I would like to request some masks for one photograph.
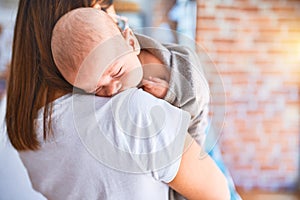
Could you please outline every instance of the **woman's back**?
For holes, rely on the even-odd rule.
[[[149,166],[145,169],[145,173],[136,171],[128,171],[124,166],[135,161],[138,163],[141,160],[133,160],[129,161],[126,157],[126,163],[121,163],[117,164],[107,162],[94,152],[89,145],[85,143],[86,139],[83,137],[92,137],[95,141],[94,129],[91,120],[87,119],[89,115],[89,107],[85,105],[90,104],[88,100],[95,101],[95,112],[89,116],[97,118],[98,124],[101,130],[105,131],[107,127],[112,127],[116,124],[109,125],[109,122],[113,120],[114,116],[109,114],[107,109],[111,109],[111,104],[114,99],[95,97],[91,95],[77,95],[66,95],[58,99],[54,103],[52,118],[52,124],[54,137],[46,142],[42,142],[42,128],[37,129],[38,138],[41,142],[41,148],[36,151],[21,151],[20,154],[22,160],[27,169],[34,188],[49,199],[150,199],[168,199],[168,185],[163,183],[162,180],[168,182],[172,180],[175,176],[179,167],[180,159],[176,159],[175,163],[156,173],[153,169],[149,170]],[[112,132],[105,132],[107,137],[102,139],[102,141],[96,141],[100,150],[118,161],[120,154],[114,154],[112,150],[106,149],[103,141],[113,137],[108,136],[111,134],[117,134]],[[130,145],[128,150],[132,150],[135,146],[136,141],[131,141],[119,135],[119,140],[111,142],[116,144],[123,152],[126,151],[125,146]],[[135,153],[139,151],[155,150],[160,145],[156,144],[150,147],[148,143],[143,145],[138,141],[139,146],[145,146],[140,149],[134,149]],[[175,131],[170,130],[158,135],[158,139],[162,144],[166,144],[166,138],[175,138],[170,136],[166,137],[162,134],[174,134]],[[133,95],[138,97],[138,101],[143,101],[144,92],[132,88]],[[42,113],[39,113],[39,117],[36,122],[39,127],[43,123]],[[182,111],[176,109],[175,114],[182,118]],[[76,108],[75,100],[81,104],[83,109]],[[83,132],[78,134],[81,125],[86,127]],[[79,112],[84,112],[84,116],[79,120]],[[147,110],[135,111],[141,113]],[[147,164],[152,163],[147,160]],[[183,138],[186,136],[181,133]],[[143,123],[147,121],[142,119]],[[187,126],[188,122],[183,125]]]

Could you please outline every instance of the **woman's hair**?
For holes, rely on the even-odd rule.
[[[108,6],[112,2],[105,0],[101,1],[93,0],[20,0],[18,10],[14,32],[13,45],[12,60],[9,72],[7,92],[7,103],[6,122],[8,135],[13,146],[18,150],[37,150],[40,145],[36,133],[35,119],[37,118],[38,110],[44,106],[43,136],[45,141],[51,132],[51,122],[52,102],[55,98],[56,92],[67,93],[72,92],[73,88],[63,77],[58,70],[54,63],[51,51],[51,39],[53,27],[60,17],[66,13],[76,8],[83,7],[91,7],[98,3]]]

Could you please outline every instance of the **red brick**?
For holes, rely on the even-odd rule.
[[[290,53],[286,50],[278,49],[273,49],[266,51],[270,54],[286,54]]]
[[[213,39],[213,42],[216,43],[222,43],[231,44],[236,42],[236,40],[232,39]]]
[[[272,170],[278,171],[279,170],[279,166],[273,165],[263,165],[259,168],[262,170],[267,171],[271,170],[274,171]]]
[[[263,66],[271,66],[275,64],[274,61],[270,60],[268,60],[264,59],[266,60],[257,60],[253,63],[256,65]],[[271,70],[273,69],[268,69]]]
[[[298,24],[298,26],[300,25],[298,23],[300,22],[300,17],[280,17],[278,20],[279,23],[281,23],[294,22]]]
[[[239,170],[250,171],[254,168],[252,165],[252,163],[247,164],[249,165],[242,165],[238,166],[238,168]]]
[[[242,11],[251,12],[257,12],[261,10],[256,6],[246,6],[243,8],[241,8]]]
[[[216,17],[214,16],[200,15],[197,17],[197,20],[201,21],[204,20],[210,20],[208,21],[212,20],[216,20]]]
[[[268,25],[266,24],[271,24],[274,20],[272,17],[268,16],[255,15],[255,16],[248,18],[248,20],[249,22],[257,24],[258,23]]]
[[[282,83],[285,85],[299,85],[299,81],[300,83],[299,79],[297,80],[287,80]]]
[[[224,20],[229,21],[233,21],[235,23],[240,21],[241,19],[237,17],[224,17]]]
[[[197,38],[207,45],[207,49],[225,81],[224,88],[228,91],[226,99],[226,125],[223,129],[222,145],[224,154],[228,155],[227,162],[234,170],[235,177],[240,176],[239,184],[245,184],[242,180],[247,180],[251,186],[267,188],[284,186],[282,184],[290,180],[284,176],[290,176],[293,170],[298,169],[298,163],[283,159],[292,153],[298,152],[299,138],[299,119],[289,115],[287,120],[288,113],[292,106],[299,110],[300,100],[300,90],[290,88],[299,88],[300,82],[300,61],[298,54],[298,48],[300,29],[300,17],[297,11],[300,6],[300,2],[286,0],[275,2],[271,0],[262,0],[258,2],[249,0],[236,0],[233,5],[226,5],[215,2],[217,12],[221,13],[218,18],[204,17],[205,20],[199,22]],[[253,155],[245,148],[248,144],[252,144],[258,153]],[[255,175],[249,175],[249,171],[255,162],[256,169],[260,171]],[[271,177],[263,181],[266,184],[259,184],[260,176],[266,173]],[[224,32],[221,28],[225,26],[219,21],[221,15],[226,25],[226,38],[222,36]],[[280,145],[281,149],[274,156],[274,145]],[[253,159],[249,163],[250,167],[245,162],[245,156]],[[283,171],[288,164],[290,170]],[[297,144],[291,143],[291,139],[297,141]],[[278,186],[272,182],[279,181]],[[243,17],[238,18],[242,13]]]
[[[296,165],[292,164],[291,165],[287,165],[286,167],[286,171],[289,172],[298,172],[298,167]]]
[[[277,34],[281,32],[281,29],[278,27],[261,27],[259,30],[259,32],[266,34],[271,34],[269,35]]]
[[[292,13],[297,10],[295,8],[295,7],[288,6],[290,7],[284,6],[279,6],[273,5],[275,6],[272,6],[271,10],[277,13],[285,12]]]
[[[262,38],[257,38],[252,41],[255,43],[261,43],[269,45],[270,44],[277,42],[275,38],[269,37],[260,37]]]
[[[198,33],[203,32],[219,32],[220,30],[220,28],[216,27],[198,27],[197,30]]]
[[[239,9],[239,7],[231,5],[217,5],[215,8],[218,10],[223,10],[221,11],[228,10],[235,10]]]
[[[198,19],[197,24],[197,28],[201,28],[199,27],[206,28],[220,28],[218,24],[217,24],[215,20],[201,19],[202,18]]]
[[[206,8],[206,4],[204,3],[198,3],[197,6],[198,9],[202,9]]]
[[[300,33],[300,28],[299,27],[291,27],[288,30],[289,33],[296,33],[296,34],[298,33],[299,34]],[[295,42],[295,40],[292,40],[292,42]],[[300,21],[299,21],[300,24]],[[294,44],[296,44],[294,43]],[[297,43],[297,42],[296,42]]]

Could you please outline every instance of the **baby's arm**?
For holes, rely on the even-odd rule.
[[[143,79],[142,81],[143,89],[147,92],[153,95],[158,98],[162,98],[161,99],[165,97],[167,93],[169,86],[168,82],[164,80],[159,78],[153,77],[150,76],[148,80],[147,79]]]

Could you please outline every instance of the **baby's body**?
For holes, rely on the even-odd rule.
[[[96,94],[98,96],[110,97],[129,88],[135,87],[139,87],[159,98],[165,99],[170,103],[187,111],[190,112],[192,118],[189,130],[189,132],[199,144],[203,143],[207,121],[208,105],[209,99],[207,83],[197,65],[195,55],[187,48],[176,45],[163,45],[152,39],[141,35],[134,35],[132,31],[128,28],[124,31],[120,31],[114,22],[108,15],[95,9],[89,16],[80,16],[80,12],[73,14],[64,16],[54,28],[52,39],[52,49],[53,57],[58,68],[66,80],[71,84],[87,92]],[[94,66],[103,66],[99,71],[99,67]]]

